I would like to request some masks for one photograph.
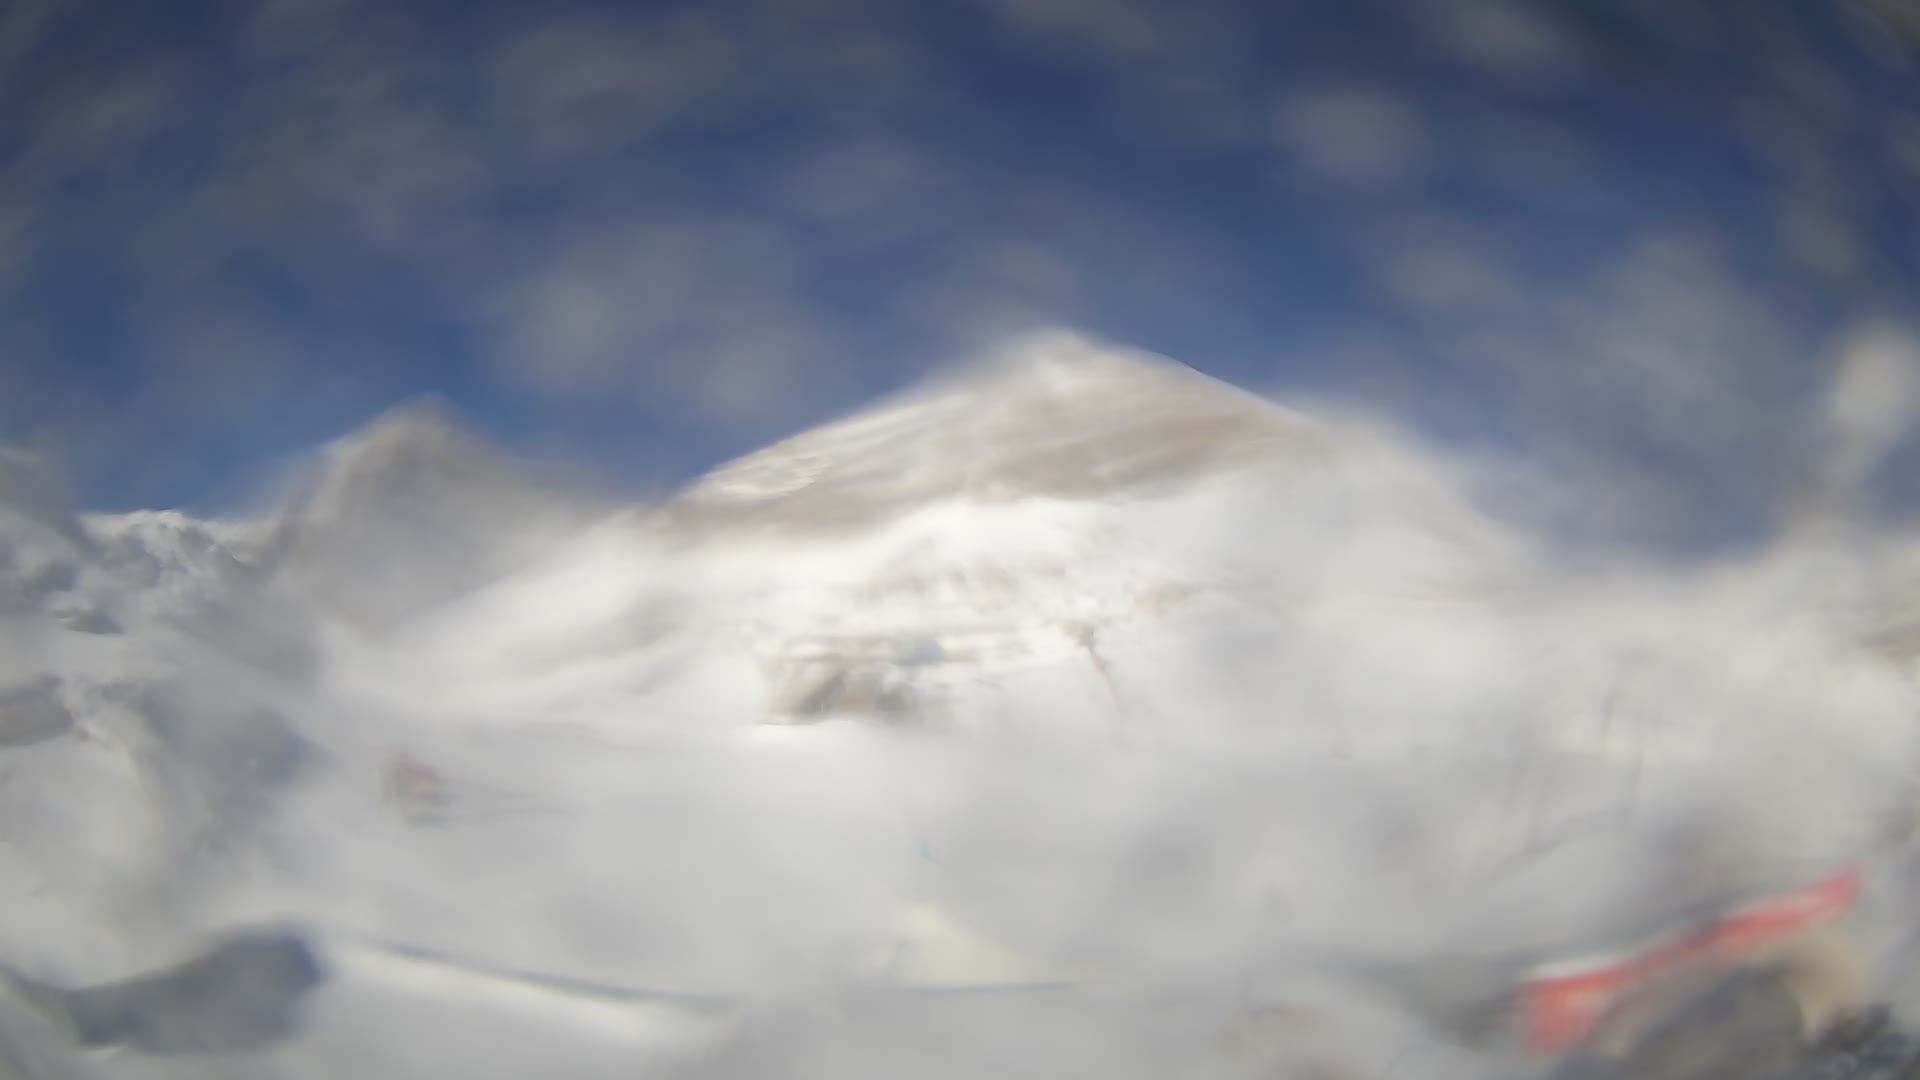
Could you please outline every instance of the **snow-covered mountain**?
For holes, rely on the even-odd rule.
[[[1032,336],[925,386],[712,471],[661,507],[611,519],[418,625],[392,662],[410,673],[438,669],[452,697],[497,702],[508,712],[565,712],[528,696],[532,684],[569,667],[568,687],[591,685],[584,668],[656,695],[684,671],[691,711],[814,718],[842,711],[912,713],[965,685],[1069,665],[1101,688],[1104,650],[1131,628],[1176,627],[1196,611],[1224,627],[1235,620],[1363,618],[1510,589],[1528,558],[1526,539],[1472,507],[1463,474],[1421,457],[1418,447],[1385,427],[1352,417],[1308,416],[1247,394],[1173,362],[1063,334]]]
[[[0,461],[0,743],[13,748],[1,794],[13,829],[0,854],[5,876],[29,891],[11,900],[16,918],[1,930],[19,960],[91,936],[103,958],[142,939],[151,947],[190,926],[195,881],[240,867],[289,783],[340,764],[335,731],[314,713],[325,699],[327,641],[343,630],[377,636],[402,619],[526,559],[526,539],[582,503],[574,493],[543,491],[430,403],[398,410],[323,451],[307,480],[281,507],[244,522],[203,520],[173,511],[76,515],[38,461],[10,450]],[[124,932],[101,936],[103,922]]]
[[[629,1075],[638,1054],[675,1076],[765,1075],[767,1037],[825,1070],[862,1047],[911,1072],[934,1042],[985,1071],[1037,1040],[1139,1031],[1109,1075],[1159,1075],[1200,1042],[1140,988],[1180,985],[1181,1008],[1225,1013],[1255,974],[1328,1014],[1326,1053],[1361,1069],[1367,1046],[1436,1038],[1423,1021],[1338,981],[1331,958],[1541,947],[1878,844],[1916,761],[1909,682],[1858,641],[1888,624],[1871,603],[1912,548],[1895,539],[1810,537],[1704,567],[1571,563],[1478,503],[1476,464],[1358,412],[1274,404],[1162,358],[1052,332],[1024,337],[885,402],[717,468],[660,505],[621,507],[546,481],[469,434],[443,405],[405,407],[323,449],[283,505],[246,523],[201,521],[176,513],[76,516],[30,459],[0,458],[0,890],[0,961],[85,981],[164,962],[195,933],[240,921],[296,921],[324,938],[339,976],[302,1039],[273,1058],[275,1076],[382,1075]],[[876,982],[899,989],[1100,987],[986,1013],[842,994]],[[1679,823],[1719,859],[1682,884],[1652,855]],[[1059,1043],[1040,1056],[1065,1076],[1091,1047]],[[124,1076],[196,1074],[132,1057]],[[1504,1065],[1471,1055],[1449,1059],[1473,1076]],[[1562,859],[1597,836],[1608,853]]]
[[[1116,348],[1062,331],[1026,335],[970,364],[844,419],[791,438],[712,471],[683,492],[672,509],[682,525],[753,527],[801,533],[871,527],[931,502],[960,499],[980,506],[1039,498],[1108,502],[1176,492],[1198,478],[1286,460],[1304,466],[1336,449],[1336,435],[1320,422],[1202,375],[1169,359]]]
[[[367,630],[383,630],[526,562],[558,538],[603,510],[582,492],[544,485],[533,470],[521,467],[466,430],[445,404],[431,398],[396,409],[324,448],[263,539],[259,559],[278,585]]]

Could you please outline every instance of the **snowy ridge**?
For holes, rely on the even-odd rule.
[[[1490,958],[1604,950],[1662,924],[1672,906],[1886,847],[1888,823],[1920,803],[1912,683],[1858,640],[1888,622],[1889,581],[1910,580],[1917,546],[1898,535],[1811,533],[1705,567],[1573,565],[1475,504],[1475,466],[1366,416],[1280,407],[1161,359],[1062,334],[1027,337],[893,400],[719,468],[662,507],[612,508],[542,484],[433,406],[401,410],[332,446],[306,486],[262,522],[223,525],[167,512],[74,519],[23,462],[16,509],[0,509],[0,545],[68,568],[0,622],[9,647],[0,665],[0,954],[48,978],[107,979],[167,957],[205,930],[268,921],[322,928],[336,974],[297,1040],[244,1066],[281,1078],[598,1076],[1005,1075],[1160,1077],[1208,1056],[1250,997],[1313,1022],[1286,1030],[1281,1056],[1369,1075],[1387,1070],[1384,1048],[1415,1047],[1398,1076],[1516,1075],[1514,1060],[1451,1041],[1423,987],[1461,980],[1398,978],[1388,995],[1353,975],[1361,969],[1436,972]],[[101,1063],[108,1076],[198,1078],[209,1065],[128,1057]],[[1907,880],[1876,863],[1889,912],[1920,903]],[[83,631],[61,621],[60,605],[84,600],[113,618]]]
[[[733,521],[779,529],[856,528],[919,502],[959,496],[982,502],[1034,496],[1119,498],[1181,482],[1195,472],[1285,453],[1310,453],[1315,439],[1311,422],[1161,357],[1110,350],[1074,334],[1050,333],[1025,338],[954,374],[843,421],[824,426],[714,470],[680,497],[676,509],[688,522]]]
[[[1028,340],[907,396],[721,468],[658,512],[625,517],[590,532],[424,621],[356,670],[437,671],[449,695],[488,714],[570,716],[535,687],[589,677],[670,689],[676,668],[738,668],[723,699],[758,713],[782,713],[811,698],[807,713],[842,711],[819,697],[823,682],[842,682],[855,714],[904,681],[936,697],[1022,670],[1101,663],[1102,640],[1131,625],[1181,620],[1185,608],[1237,607],[1268,615],[1486,594],[1527,561],[1525,540],[1465,505],[1461,477],[1423,463],[1416,448],[1374,424],[1308,419],[1156,357],[1104,352],[1077,337]],[[711,501],[741,476],[788,475],[818,466],[832,479],[713,514]],[[859,470],[921,460],[911,493],[865,484]],[[1152,459],[1152,469],[1093,479],[1062,455],[1129,463],[1129,453]],[[981,487],[986,473],[1040,483],[1030,490]],[[1193,433],[1187,445],[1165,444],[1167,431]],[[827,505],[834,529],[813,529]],[[1346,535],[1328,534],[1329,520],[1348,522]]]
[[[278,584],[363,630],[377,630],[408,618],[526,562],[545,545],[604,511],[575,492],[542,488],[535,476],[466,431],[449,408],[432,399],[396,409],[325,448],[308,483],[277,516],[262,556]]]
[[[148,610],[186,614],[225,589],[245,587],[262,577],[262,560],[271,525],[264,522],[236,522],[201,520],[176,511],[143,511],[112,515],[91,515],[83,523],[95,541],[101,566],[138,591]]]

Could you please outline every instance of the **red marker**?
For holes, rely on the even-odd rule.
[[[1693,965],[1731,964],[1783,943],[1846,912],[1858,898],[1862,885],[1859,869],[1845,867],[1809,885],[1762,898],[1738,907],[1707,924],[1662,936],[1635,948],[1533,968],[1521,993],[1520,1016],[1526,1046],[1533,1052],[1548,1055],[1564,1052],[1589,1037],[1610,1011],[1653,979]]]

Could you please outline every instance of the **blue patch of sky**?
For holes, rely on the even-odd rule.
[[[1545,6],[1578,49],[1579,70],[1526,86],[1464,60],[1404,3],[1196,5],[1234,28],[1224,86],[1246,96],[1253,136],[1173,147],[1115,124],[1116,103],[1151,70],[1006,31],[979,2],[902,5],[883,20],[917,46],[915,75],[929,92],[839,100],[829,91],[781,97],[556,164],[522,160],[486,95],[485,56],[535,21],[585,9],[628,18],[632,5],[377,5],[355,17],[404,26],[425,65],[410,77],[495,173],[467,223],[498,241],[472,249],[495,261],[534,260],[548,236],[636,216],[734,214],[778,219],[768,181],[816,148],[850,136],[886,136],[912,147],[942,172],[941,195],[902,242],[860,243],[836,222],[782,221],[800,246],[796,302],[831,319],[853,371],[752,420],[724,424],[638,392],[547,400],[499,377],[486,360],[497,328],[472,314],[475,280],[466,247],[423,253],[368,241],[329,192],[299,189],[260,218],[190,193],[235,164],[234,131],[272,129],[286,102],[280,68],[235,44],[244,4],[103,5],[73,10],[7,75],[0,113],[0,163],[21,160],[39,128],[64,121],[54,92],[163,58],[181,92],[159,132],[107,167],[75,168],[34,193],[40,240],[31,263],[0,296],[0,311],[28,326],[5,362],[39,369],[45,398],[0,411],[0,424],[23,428],[79,399],[133,417],[175,369],[157,360],[147,308],[190,299],[238,308],[292,344],[294,373],[242,407],[153,422],[167,450],[136,461],[123,448],[71,467],[89,505],[208,504],[246,483],[252,470],[416,393],[439,392],[506,442],[576,453],[645,485],[672,480],[912,382],[949,351],[945,333],[902,302],[903,290],[946,274],[984,236],[1030,239],[1069,263],[1077,287],[1049,302],[1060,320],[1174,356],[1206,372],[1267,391],[1387,398],[1389,407],[1446,438],[1516,453],[1568,433],[1652,472],[1700,475],[1704,536],[1719,538],[1765,519],[1771,487],[1649,425],[1629,402],[1580,408],[1526,396],[1461,328],[1538,334],[1539,364],[1577,364],[1530,312],[1496,307],[1472,319],[1419,310],[1381,288],[1375,235],[1389,214],[1439,215],[1479,238],[1529,294],[1557,295],[1658,228],[1688,228],[1709,238],[1737,286],[1779,316],[1798,364],[1756,372],[1745,387],[1756,415],[1786,417],[1819,388],[1818,342],[1840,320],[1898,304],[1916,277],[1916,211],[1872,124],[1817,131],[1820,149],[1847,186],[1864,268],[1838,281],[1816,281],[1784,260],[1774,235],[1782,176],[1750,143],[1737,108],[1776,87],[1769,41],[1782,40],[1831,64],[1864,101],[1914,101],[1913,87],[1869,64],[1836,21],[1792,4],[1685,4],[1703,34],[1681,41],[1650,30],[1619,5],[1576,1]],[[1272,101],[1334,85],[1378,90],[1414,110],[1429,151],[1405,181],[1375,192],[1301,174],[1264,136]],[[1489,122],[1527,120],[1570,137],[1579,157],[1517,181],[1487,162]],[[207,245],[208,277],[177,289],[126,253],[157,221]],[[356,28],[315,24],[350,45]]]

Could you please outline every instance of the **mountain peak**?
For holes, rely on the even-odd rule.
[[[327,453],[335,467],[357,468],[370,464],[387,464],[397,459],[445,456],[465,456],[483,449],[481,440],[472,433],[451,404],[437,395],[429,395],[400,404],[382,413],[364,425],[333,441],[327,448]]]
[[[1076,331],[1055,328],[1025,331],[926,379],[859,415],[872,415],[894,405],[922,404],[940,397],[1032,404],[1043,401],[1097,411],[1088,419],[1111,419],[1096,410],[1119,407],[1131,412],[1145,406],[1149,398],[1170,394],[1170,405],[1213,412],[1259,412],[1271,419],[1283,408],[1166,356],[1101,340]]]
[[[326,447],[315,475],[279,520],[270,558],[332,607],[370,625],[383,625],[469,588],[518,563],[547,536],[593,511],[588,499],[566,487],[543,484],[542,478],[470,430],[454,408],[439,398],[423,398],[396,407]]]
[[[944,378],[937,377],[922,385],[935,386],[943,382],[962,381],[977,385],[998,384],[1005,390],[1031,383],[1030,390],[1045,386],[1058,390],[1073,384],[1175,372],[1194,374],[1190,368],[1166,357],[1109,344],[1069,329],[1047,328],[1022,332],[955,366]]]
[[[806,432],[714,470],[681,494],[674,509],[700,521],[741,519],[778,527],[854,526],[928,500],[951,496],[987,501],[1033,496],[1074,499],[1127,495],[1286,454],[1314,440],[1315,427],[1307,418],[1166,358],[1058,330],[1030,333],[854,415]]]
[[[402,502],[415,497],[441,497],[448,490],[518,486],[518,479],[505,457],[468,429],[452,406],[439,397],[424,397],[395,407],[327,445],[319,456],[313,477],[295,503],[292,516],[304,521],[333,520],[360,514],[375,504]]]

